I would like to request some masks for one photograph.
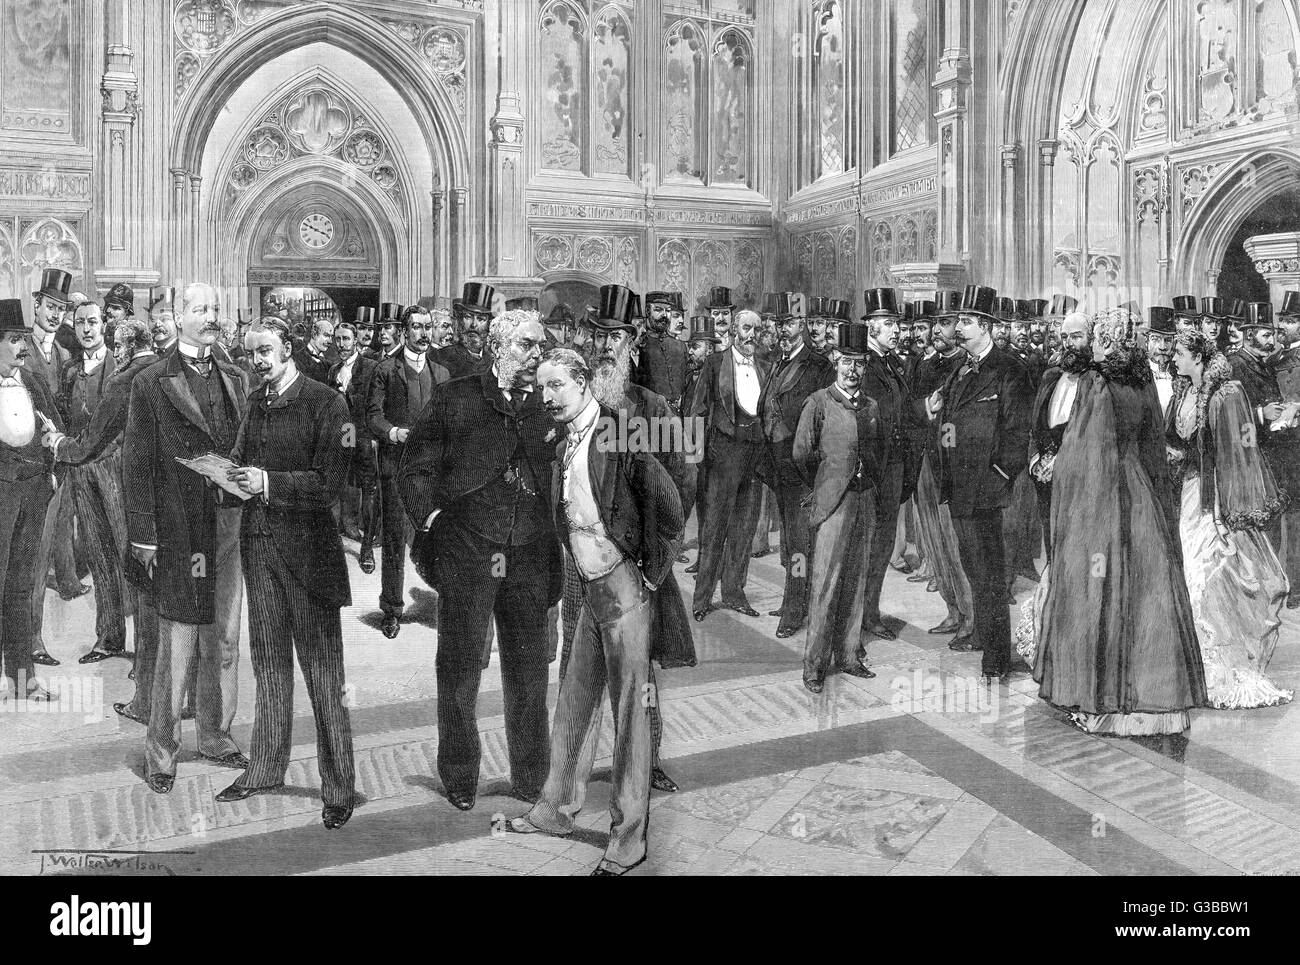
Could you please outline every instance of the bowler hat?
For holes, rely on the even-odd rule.
[[[636,333],[637,327],[634,321],[636,317],[635,311],[639,300],[634,292],[622,285],[605,285],[600,288],[600,304],[595,317],[590,321],[593,327],[608,331],[623,330]]]
[[[494,287],[488,284],[479,282],[466,282],[463,287],[462,302],[462,310],[466,312],[483,315],[492,315],[492,305],[496,293]]]
[[[1201,306],[1200,315],[1218,318],[1226,318],[1229,314],[1229,307],[1225,299],[1217,296],[1206,296],[1201,299]]]
[[[1148,332],[1159,334],[1172,335],[1176,333],[1175,316],[1175,309],[1164,306],[1153,306],[1148,309]]]
[[[698,315],[691,317],[688,341],[709,340],[720,344],[723,340],[716,332],[712,315]]]
[[[837,328],[835,349],[842,354],[857,357],[864,357],[869,350],[869,329],[866,325],[850,322],[843,322]]]
[[[709,299],[706,308],[710,310],[715,309],[732,309],[735,307],[732,301],[731,292],[729,288],[719,286],[710,288]]]
[[[996,320],[995,309],[998,302],[998,297],[996,289],[984,286],[974,285],[967,285],[964,291],[959,314],[973,314]]]
[[[1300,316],[1300,291],[1292,290],[1283,291],[1283,297],[1281,306],[1277,313],[1280,316]]]
[[[0,332],[16,332],[27,333],[29,329],[24,317],[21,299],[0,299]]]
[[[681,293],[676,291],[653,291],[646,294],[644,301],[647,308],[653,304],[667,304],[672,311],[684,311]]]
[[[764,306],[761,314],[775,316],[779,319],[792,317],[788,294],[784,292],[770,292],[765,294]]]
[[[1194,316],[1200,314],[1197,296],[1193,295],[1182,295],[1175,296],[1172,300],[1174,315],[1185,315]]]
[[[41,282],[41,287],[32,294],[62,302],[66,302],[68,298],[71,280],[71,273],[55,268],[47,268],[42,271]]]
[[[148,302],[148,311],[152,313],[156,311],[174,311],[176,290],[173,286],[152,286],[149,291]]]
[[[505,301],[505,308],[510,311],[521,310],[535,312],[539,312],[539,303],[537,298],[532,296],[523,296]]]
[[[1056,294],[1052,297],[1050,310],[1046,314],[1051,317],[1063,318],[1064,316],[1077,310],[1078,304],[1078,300],[1074,297],[1063,294]]]
[[[122,307],[128,315],[134,315],[134,293],[130,286],[124,283],[117,283],[111,287],[105,296],[103,305],[106,310],[112,307]]]
[[[943,317],[957,314],[961,306],[962,292],[951,290],[936,291],[935,310],[936,317]]]
[[[1271,302],[1263,302],[1250,302],[1245,305],[1245,313],[1239,327],[1243,329],[1256,328],[1273,329],[1275,326]]]
[[[372,328],[375,324],[376,313],[374,307],[364,306],[357,307],[355,323],[358,327],[367,328]]]
[[[845,322],[849,321],[851,308],[849,302],[839,299],[827,298],[825,308],[825,317],[833,321],[841,322]]]
[[[399,303],[382,303],[380,313],[379,324],[392,323],[397,323],[405,309],[405,306]]]

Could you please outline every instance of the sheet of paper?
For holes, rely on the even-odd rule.
[[[1270,431],[1277,431],[1291,427],[1295,422],[1298,413],[1300,413],[1300,402],[1289,402],[1284,404],[1283,411],[1281,415],[1270,424]]]
[[[231,460],[215,453],[209,453],[191,460],[176,456],[176,461],[208,479],[225,491],[243,500],[250,498],[249,494],[240,489],[237,483],[227,479],[226,474],[229,469],[238,467]]]

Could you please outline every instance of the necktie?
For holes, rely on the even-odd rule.
[[[279,394],[274,387],[268,387],[266,395],[266,402],[268,407],[274,404],[278,399]]]
[[[971,357],[966,363],[964,370],[964,377],[978,374],[980,370],[980,360]]]
[[[527,395],[522,389],[510,389],[510,397],[513,410],[518,413],[522,407]]]
[[[211,368],[212,358],[210,355],[203,357],[186,357],[186,361],[203,377],[207,377]]]

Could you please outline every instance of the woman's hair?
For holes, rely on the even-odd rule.
[[[1178,334],[1175,339],[1175,346],[1181,346],[1187,349],[1193,358],[1206,365],[1218,351],[1217,344],[1197,330],[1188,330]]]

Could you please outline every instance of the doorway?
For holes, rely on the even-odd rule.
[[[1300,188],[1291,188],[1274,195],[1254,209],[1235,231],[1224,253],[1218,278],[1217,295],[1226,299],[1240,299],[1248,301],[1270,301],[1270,290],[1268,282],[1255,268],[1244,247],[1246,239],[1258,235],[1300,230]]]

